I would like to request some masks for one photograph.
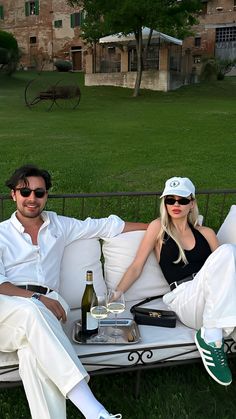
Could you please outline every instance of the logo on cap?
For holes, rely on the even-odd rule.
[[[169,186],[174,188],[180,185],[180,182],[175,180],[176,181],[173,181],[169,184],[171,185]]]

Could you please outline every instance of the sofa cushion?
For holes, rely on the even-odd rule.
[[[101,246],[98,239],[81,239],[72,243],[66,247],[64,253],[61,265],[60,284],[60,288],[59,292],[69,305],[72,308],[77,308],[81,307],[81,302],[85,286],[86,270],[93,270],[95,292],[98,294],[107,291],[103,277],[101,261],[100,262],[101,254]]]
[[[229,212],[219,230],[217,234],[218,239],[220,243],[221,244],[228,243],[232,244],[236,244],[236,205],[232,205]]]
[[[117,285],[130,264],[133,260],[137,251],[139,245],[145,233],[144,231],[134,231],[132,232],[124,233],[112,238],[104,239],[103,246],[103,253],[105,261],[104,266],[104,272],[106,284],[108,288],[113,288]],[[125,295],[126,301],[132,301],[141,300],[151,296],[161,295],[169,291],[169,287],[161,271],[154,252],[152,252],[149,256],[142,272],[138,280],[126,291]]]

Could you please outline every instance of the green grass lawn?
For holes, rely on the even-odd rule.
[[[134,397],[134,391],[136,376],[134,373],[128,373],[121,375],[114,375],[92,378],[90,384],[93,391],[100,401],[104,403],[108,409],[114,413],[123,412],[123,419],[236,419],[236,387],[234,382],[228,387],[221,386],[214,382],[206,373],[201,363],[193,365],[159,369],[147,372],[143,372],[141,378],[141,393],[138,399]],[[26,398],[22,387],[4,390],[0,390],[0,415],[1,419],[30,419],[29,411]],[[68,419],[82,419],[82,415],[79,414],[77,409],[68,400],[67,405],[67,415]],[[231,369],[235,377],[236,371],[235,362],[231,364]]]
[[[164,180],[173,175],[190,176],[199,188],[229,188],[235,186],[235,165],[236,137],[236,78],[229,78],[222,82],[189,86],[169,93],[145,91],[136,100],[132,96],[132,91],[128,89],[109,87],[84,87],[82,74],[50,73],[42,74],[44,85],[69,77],[72,83],[79,81],[82,92],[81,102],[77,110],[65,110],[54,107],[50,113],[38,105],[29,110],[24,103],[24,89],[27,81],[35,76],[27,72],[22,72],[15,75],[13,79],[0,78],[0,133],[1,167],[0,192],[5,192],[4,181],[14,167],[30,161],[49,168],[54,176],[54,192],[134,191],[150,190],[154,191],[162,189]]]
[[[0,193],[7,193],[4,182],[15,168],[31,161],[50,170],[53,177],[53,193],[119,191],[157,191],[162,189],[165,179],[173,175],[190,177],[199,189],[235,188],[236,126],[236,78],[226,78],[224,81],[183,87],[177,91],[165,93],[161,92],[142,91],[140,97],[133,99],[131,90],[111,87],[84,87],[83,74],[44,73],[37,83],[46,86],[63,79],[65,83],[79,83],[82,93],[80,105],[76,110],[53,108],[49,113],[40,104],[29,109],[24,104],[24,90],[28,81],[37,75],[26,72],[19,72],[13,78],[0,75],[0,146],[1,154]],[[234,383],[227,389],[211,381],[200,364],[146,372],[143,376],[140,399],[134,400],[134,389],[136,376],[132,374],[92,378],[91,385],[96,394],[112,412],[122,411],[124,419],[204,419],[236,419],[236,388]],[[25,419],[30,418],[23,388],[0,390],[0,419]],[[79,418],[73,406],[68,402],[68,419]],[[235,366],[233,361],[232,369],[235,373]]]

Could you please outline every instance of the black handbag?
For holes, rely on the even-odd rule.
[[[138,303],[131,307],[130,311],[133,315],[136,323],[142,325],[149,325],[163,327],[174,328],[176,325],[176,321],[177,317],[174,311],[158,309],[142,308],[140,306],[152,300],[162,297],[163,296],[156,296],[154,297],[150,297]]]

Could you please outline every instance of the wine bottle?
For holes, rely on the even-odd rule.
[[[98,320],[92,316],[90,312],[92,299],[95,293],[93,285],[93,272],[91,271],[87,271],[86,274],[86,285],[84,293],[82,299],[81,307],[82,319],[82,334],[88,336],[97,333],[98,329]]]

